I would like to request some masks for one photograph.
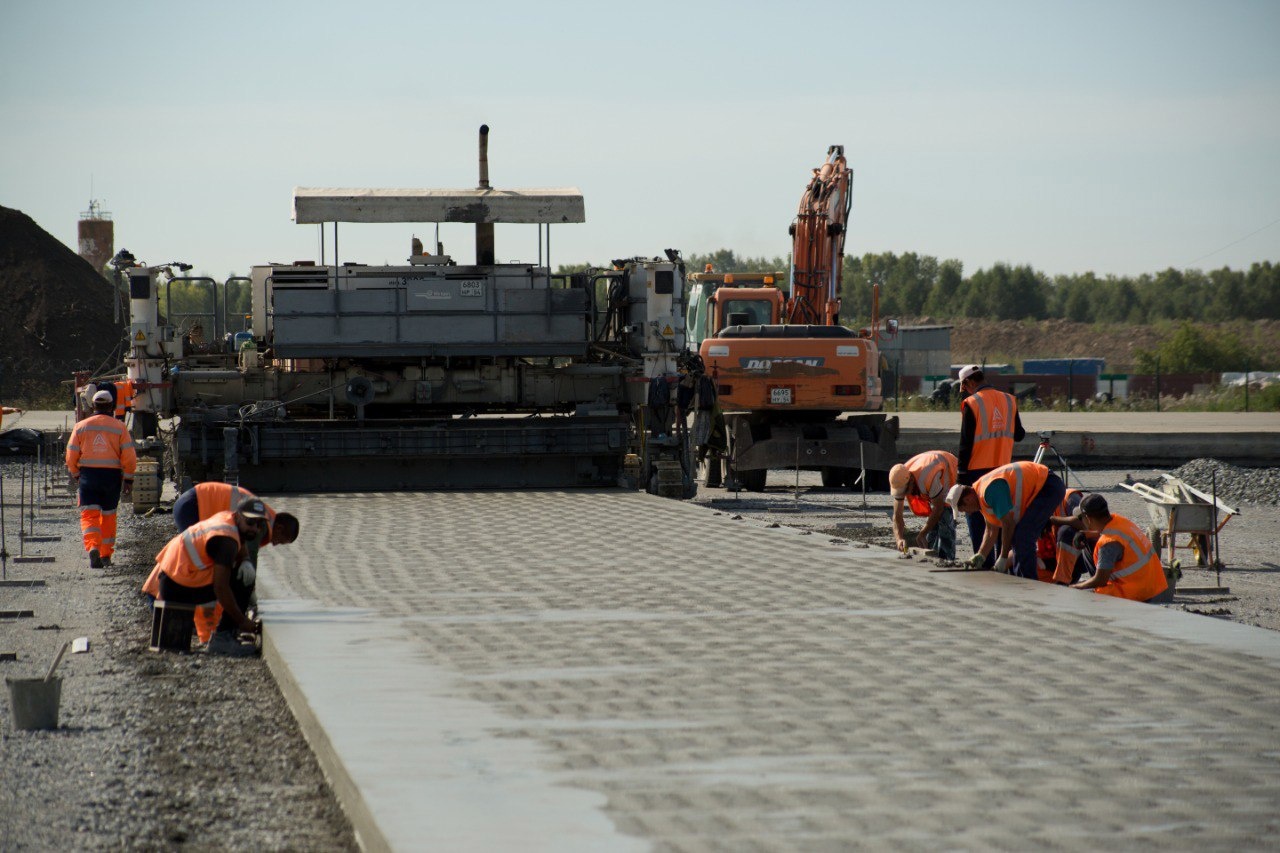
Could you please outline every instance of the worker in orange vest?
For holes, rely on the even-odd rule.
[[[1040,542],[1041,556],[1047,566],[1041,573],[1040,580],[1068,586],[1079,580],[1085,569],[1079,561],[1079,550],[1077,539],[1081,531],[1078,521],[1079,507],[1085,493],[1077,489],[1068,488],[1062,504],[1051,518]]]
[[[1138,601],[1148,601],[1164,593],[1168,587],[1163,567],[1157,553],[1150,540],[1137,524],[1125,517],[1111,513],[1104,496],[1092,492],[1081,501],[1077,524],[1089,535],[1096,535],[1097,540],[1092,551],[1091,561],[1094,572],[1090,577],[1073,584],[1073,588]],[[1090,561],[1087,551],[1084,560]]]
[[[1043,529],[1064,498],[1066,484],[1046,466],[1033,462],[1021,461],[1002,466],[982,476],[971,486],[956,484],[947,495],[947,502],[953,509],[958,520],[962,514],[980,513],[986,524],[984,536],[969,564],[971,568],[983,568],[990,554],[999,553],[993,565],[994,570],[1033,580],[1037,579],[1037,541]]]
[[[174,536],[156,556],[157,598],[162,601],[189,604],[209,611],[219,604],[223,609],[222,622],[209,640],[208,653],[250,657],[257,653],[256,644],[240,642],[239,633],[260,633],[260,623],[245,615],[249,596],[242,594],[243,584],[236,585],[233,581],[242,565],[244,541],[260,538],[268,527],[267,507],[258,497],[244,499],[234,511],[220,512]]]
[[[908,548],[904,516],[904,505],[909,506],[915,516],[927,518],[924,525],[915,538],[915,546],[933,548],[941,559],[955,560],[955,521],[945,502],[946,493],[957,483],[957,458],[947,451],[929,451],[913,456],[904,463],[894,465],[889,472],[890,493],[894,503],[892,522],[897,546],[902,552]]]
[[[115,417],[123,422],[127,413],[134,407],[132,402],[135,395],[133,381],[127,379],[114,381],[115,395]]]
[[[961,390],[966,395],[961,402],[962,420],[958,459],[958,484],[969,486],[991,471],[1011,462],[1015,443],[1023,439],[1025,432],[1019,417],[1016,396],[997,390],[985,382],[985,374],[979,365],[968,365],[959,372]],[[985,526],[981,513],[974,512],[966,518],[973,550],[977,552],[985,532]],[[990,559],[985,567],[992,567]]]
[[[278,513],[264,501],[268,520],[267,527],[259,538],[243,540],[241,547],[241,562],[231,581],[232,587],[238,601],[243,601],[242,610],[247,608],[256,587],[256,567],[260,548],[266,545],[283,545],[296,541],[300,527],[298,519],[290,513]],[[180,495],[173,505],[174,524],[179,533],[221,512],[225,512],[256,496],[250,490],[231,484],[212,481],[197,484]],[[223,610],[220,605],[209,609],[196,609],[195,627],[201,643],[209,643],[215,631],[234,631],[234,624],[222,625]],[[160,569],[157,564],[141,589],[152,598],[157,598]]]
[[[130,434],[122,423],[113,417],[114,401],[110,391],[100,389],[92,397],[95,414],[77,423],[72,432],[65,453],[65,462],[71,476],[77,485],[83,543],[92,568],[102,568],[110,565],[116,542],[117,519],[116,514],[121,494],[128,495],[132,492],[132,479],[136,469],[136,453]]]

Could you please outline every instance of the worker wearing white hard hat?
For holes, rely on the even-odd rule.
[[[955,485],[957,476],[957,458],[946,451],[926,451],[894,466],[889,472],[890,492],[893,502],[893,526],[897,548],[904,551],[909,547],[904,516],[904,507],[909,507],[914,516],[926,518],[924,525],[913,539],[916,546],[933,549],[941,559],[955,560],[955,520],[947,508],[945,500],[948,490]]]
[[[69,439],[65,454],[65,463],[77,489],[83,543],[91,568],[103,568],[110,565],[116,542],[116,512],[122,492],[127,496],[132,490],[132,480],[136,467],[136,454],[131,436],[124,424],[114,417],[115,399],[110,391],[98,390],[92,397],[95,414],[77,423]]]

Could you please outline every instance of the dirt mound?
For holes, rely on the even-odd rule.
[[[111,285],[88,263],[20,211],[0,206],[0,325],[0,395],[5,403],[27,402],[53,391],[59,381],[70,378],[74,370],[111,369],[120,358],[117,348],[123,341],[124,326],[114,321]]]
[[[1028,358],[1104,358],[1109,372],[1125,372],[1134,366],[1138,349],[1155,349],[1161,341],[1175,330],[1172,326],[1121,324],[1109,325],[1081,323],[1060,319],[1036,321],[1001,321],[966,318],[944,319],[920,318],[901,322],[905,325],[941,323],[952,326],[952,363],[972,362],[981,363],[1019,362]],[[1197,327],[1210,331],[1219,330],[1237,335],[1245,344],[1273,352],[1280,351],[1280,321],[1260,320],[1226,323],[1197,323]]]

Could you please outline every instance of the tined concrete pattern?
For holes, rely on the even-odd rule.
[[[934,573],[882,550],[861,550],[673,501],[621,492],[511,492],[281,497],[277,503],[302,517],[303,540],[262,560],[268,632],[391,847],[495,850],[514,833],[522,849],[817,850],[892,846],[907,849],[1145,848],[1236,849],[1274,845],[1280,825],[1280,634],[1228,625],[1206,619],[983,573]]]

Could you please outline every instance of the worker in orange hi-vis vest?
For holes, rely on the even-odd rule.
[[[1126,517],[1111,513],[1104,496],[1093,492],[1082,499],[1079,513],[1073,519],[1073,526],[1082,529],[1088,537],[1097,537],[1091,554],[1083,547],[1082,562],[1091,563],[1092,576],[1072,585],[1074,589],[1091,590],[1097,593],[1143,602],[1156,598],[1167,590],[1168,584],[1159,556],[1150,540],[1137,524]]]
[[[890,493],[894,503],[892,521],[897,547],[904,552],[908,547],[903,505],[909,506],[915,516],[927,518],[914,540],[917,547],[933,548],[941,559],[955,560],[955,521],[945,502],[946,493],[956,484],[958,463],[955,456],[945,451],[926,451],[892,467],[889,473]]]
[[[244,555],[243,542],[261,537],[267,526],[266,505],[259,498],[247,498],[233,511],[221,512],[188,528],[171,539],[156,557],[159,601],[186,604],[209,610],[219,604],[223,609],[223,622],[229,629],[215,631],[206,652],[240,657],[257,654],[256,643],[241,643],[239,632],[257,634],[261,624],[247,616],[248,595],[238,591],[233,580],[241,567]]]
[[[66,466],[78,487],[78,501],[83,542],[91,568],[109,567],[115,549],[117,522],[116,514],[121,494],[130,495],[136,466],[136,453],[131,437],[124,424],[113,417],[114,399],[108,390],[99,390],[92,397],[95,414],[77,423],[70,436],[65,455]]]
[[[179,533],[222,512],[226,512],[256,496],[246,488],[213,481],[200,483],[182,493],[173,505],[174,526]],[[230,581],[238,601],[244,600],[244,610],[252,600],[256,585],[256,570],[259,549],[266,545],[284,545],[296,541],[300,527],[297,517],[287,512],[278,513],[264,501],[268,519],[267,529],[258,538],[246,538],[242,543],[240,565]],[[236,626],[228,621],[223,625],[223,611],[220,605],[211,610],[197,609],[195,616],[195,628],[200,641],[208,644],[216,631],[234,632]],[[160,568],[158,563],[142,587],[143,592],[152,598],[158,598]]]
[[[1077,489],[1067,488],[1062,504],[1051,518],[1039,544],[1040,556],[1045,565],[1039,574],[1042,581],[1068,585],[1079,581],[1084,571],[1084,566],[1078,561],[1079,551],[1076,540],[1080,531],[1078,522],[1079,507],[1085,493]]]
[[[958,484],[969,486],[991,471],[1012,461],[1013,448],[1025,435],[1014,396],[997,390],[986,383],[984,371],[977,365],[969,365],[961,369],[959,376],[962,392],[966,395],[961,404],[962,418],[958,460]],[[973,550],[977,552],[986,529],[981,514],[975,512],[966,518]],[[988,560],[986,567],[990,569],[992,560]]]
[[[1063,501],[1066,487],[1062,480],[1045,465],[1021,460],[998,468],[981,477],[973,486],[955,485],[947,496],[947,503],[952,506],[957,518],[965,514],[979,512],[986,522],[984,537],[969,564],[970,568],[981,568],[990,554],[999,553],[992,567],[997,571],[1010,573],[1032,580],[1037,580],[1037,542],[1046,524]]]
[[[120,420],[124,420],[128,412],[132,410],[135,393],[133,381],[126,379],[113,382],[116,395],[114,416]]]

